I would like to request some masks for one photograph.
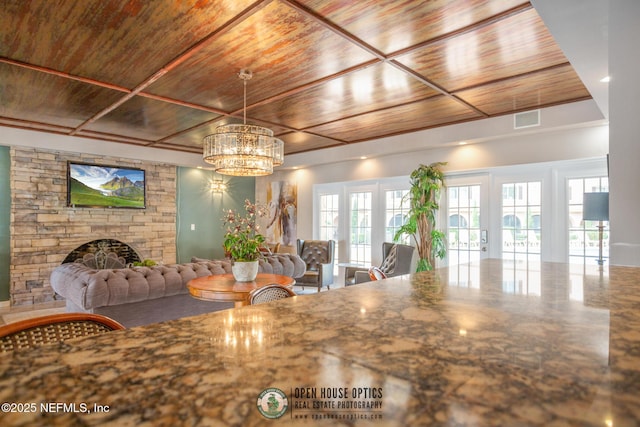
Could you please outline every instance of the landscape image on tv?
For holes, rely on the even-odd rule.
[[[78,207],[140,208],[145,208],[145,171],[141,169],[127,168],[68,162],[68,205]]]

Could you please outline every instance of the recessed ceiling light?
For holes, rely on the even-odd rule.
[[[465,141],[461,141],[457,144],[460,145],[466,145],[469,144]]]
[[[607,76],[603,78],[600,81],[600,82],[605,83],[611,82],[610,81],[610,76]]]
[[[367,159],[367,156],[362,156],[359,158],[363,160]]]

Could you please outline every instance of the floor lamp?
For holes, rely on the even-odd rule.
[[[604,262],[602,254],[603,250],[603,229],[604,231],[603,221],[609,221],[609,192],[594,192],[592,193],[584,193],[583,204],[583,220],[599,221],[598,225],[599,235],[599,257],[597,261],[599,265],[603,265]]]

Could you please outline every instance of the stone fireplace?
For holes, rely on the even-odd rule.
[[[82,252],[96,250],[98,241],[107,242],[130,263],[144,258],[167,264],[176,263],[176,167],[172,165],[107,156],[101,156],[54,151],[24,147],[11,147],[11,188],[10,297],[11,305],[27,305],[55,300],[55,295],[49,281],[52,270],[59,265],[82,257]],[[80,208],[67,206],[67,161],[102,164],[113,164],[144,169],[147,177],[147,205],[145,209]]]

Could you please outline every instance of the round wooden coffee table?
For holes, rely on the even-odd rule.
[[[237,282],[232,274],[215,275],[205,276],[190,280],[187,284],[191,296],[199,299],[223,302],[233,301],[236,307],[240,307],[249,304],[249,293],[254,289],[271,284],[279,284],[290,288],[295,284],[295,280],[291,277],[287,276],[263,273],[259,273],[254,281],[250,282]]]

